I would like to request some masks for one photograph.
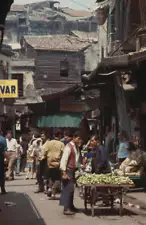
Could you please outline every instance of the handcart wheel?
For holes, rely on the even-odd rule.
[[[115,196],[111,195],[111,209],[115,208],[114,207],[114,197]]]
[[[85,187],[84,200],[85,213],[86,211],[87,213],[87,187]]]
[[[95,196],[96,192],[95,188],[93,188],[91,194],[91,213],[93,218],[95,214],[94,210],[95,202],[95,198],[96,194]]]
[[[123,214],[123,193],[121,191],[120,198],[120,206],[119,213],[121,217]]]

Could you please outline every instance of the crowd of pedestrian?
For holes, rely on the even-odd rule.
[[[20,137],[18,141],[13,137],[11,131],[7,132],[6,138],[0,135],[0,177],[1,193],[6,195],[5,184],[5,179],[10,181],[15,179],[15,175],[19,176],[20,172],[25,172],[25,179],[36,179],[37,188],[34,193],[44,192],[48,196],[50,200],[56,199],[56,195],[61,193],[60,201],[60,205],[64,207],[64,215],[72,215],[78,211],[75,207],[73,201],[74,197],[75,177],[76,172],[81,170],[86,173],[94,173],[98,174],[111,172],[111,167],[110,158],[113,153],[114,145],[115,144],[113,134],[111,130],[106,131],[104,142],[100,141],[99,137],[94,135],[90,137],[88,143],[83,143],[79,132],[72,133],[70,132],[64,132],[64,134],[59,130],[54,134],[53,138],[49,137],[46,132],[34,134],[29,140],[25,137]],[[128,160],[134,160],[134,166],[136,161],[138,158],[140,163],[140,157],[132,155],[131,152],[136,152],[136,146],[138,146],[137,142],[132,144],[128,139],[126,132],[122,131],[118,136],[119,140],[116,154],[116,161],[119,166],[119,170],[122,168],[129,168]],[[145,158],[142,155],[141,159]],[[138,152],[133,154],[139,154]]]

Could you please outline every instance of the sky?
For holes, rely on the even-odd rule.
[[[82,9],[87,10],[88,8],[92,10],[94,8],[95,4],[95,1],[97,0],[60,0],[61,6],[66,6],[77,9]],[[45,1],[43,0],[14,0],[14,3],[17,4],[25,4],[35,2]]]

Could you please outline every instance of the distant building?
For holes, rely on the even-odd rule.
[[[38,35],[59,34],[69,34],[72,30],[76,30],[86,32],[97,32],[97,22],[93,15],[90,11],[81,10],[77,10],[71,9],[67,7],[63,8],[59,7],[59,1],[42,1],[44,2],[33,3],[22,6],[23,5],[12,5],[11,10],[7,16],[6,25],[5,42],[10,43],[8,42],[13,42],[20,41],[21,37],[25,35]]]
[[[81,82],[81,75],[85,69],[85,53],[89,47],[93,44],[86,40],[79,39],[78,37],[74,37],[67,35],[51,35],[47,36],[26,36],[22,39],[21,43],[22,49],[23,54],[28,58],[35,58],[35,85],[36,89],[40,91],[41,95],[47,95],[56,92],[61,88],[62,89],[74,85],[72,84],[77,84]]]

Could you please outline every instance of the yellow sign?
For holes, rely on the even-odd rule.
[[[0,80],[0,98],[18,98],[18,80]]]

